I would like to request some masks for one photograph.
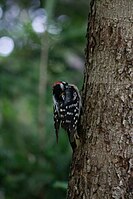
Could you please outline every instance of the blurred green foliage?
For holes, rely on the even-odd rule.
[[[58,146],[56,143],[53,124],[52,92],[51,87],[54,82],[58,80],[64,80],[75,84],[81,89],[83,78],[84,58],[85,38],[87,22],[87,18],[89,3],[87,0],[62,0],[50,1],[54,3],[47,30],[49,39],[48,67],[47,76],[47,90],[44,103],[45,107],[45,114],[47,119],[45,123],[45,127],[46,131],[42,141],[38,132],[38,108],[39,104],[38,95],[39,73],[41,46],[41,38],[43,33],[36,32],[33,28],[33,20],[40,15],[43,19],[46,13],[45,8],[47,1],[32,0],[28,1],[24,0],[7,0],[5,1],[0,1],[0,39],[5,36],[11,38],[14,43],[14,49],[8,56],[4,54],[0,54],[0,199],[61,199],[65,198],[69,169],[71,158],[71,149],[68,143],[66,132],[60,131]]]

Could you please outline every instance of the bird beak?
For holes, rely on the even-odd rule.
[[[60,96],[63,96],[64,94],[64,92],[62,92]]]
[[[64,92],[63,91],[60,96],[61,96],[64,101],[65,97]]]

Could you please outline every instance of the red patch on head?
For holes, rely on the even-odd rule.
[[[58,81],[54,83],[53,86],[53,87],[57,85],[63,83],[60,81]]]

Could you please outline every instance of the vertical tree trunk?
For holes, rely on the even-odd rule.
[[[89,18],[87,37],[88,42],[86,52],[86,67],[82,97],[83,99],[83,114],[81,118],[81,126],[79,130],[83,142],[80,148],[73,155],[72,163],[69,181],[67,199],[133,199],[133,119],[132,121],[133,111],[132,109],[133,105],[133,0],[93,0],[91,6],[91,12]]]
[[[45,102],[46,91],[47,81],[47,74],[48,58],[48,50],[49,46],[48,41],[48,34],[47,32],[43,34],[41,40],[41,52],[40,65],[39,82],[39,89],[38,87],[39,95],[39,100],[38,117],[38,130],[40,138],[40,145],[42,148],[44,147],[43,142],[44,144],[45,127],[45,121],[46,117]]]
[[[47,79],[47,71],[48,63],[49,39],[49,34],[46,30],[41,36],[41,53],[40,60],[39,77],[39,86],[38,90],[39,96],[38,116],[38,129],[40,140],[40,146],[43,150],[44,148],[45,136],[46,120],[45,100],[46,93]],[[55,0],[47,0],[45,3],[45,8],[47,12],[47,30],[53,16],[54,6],[56,2]],[[44,1],[41,1],[42,7],[44,7]]]

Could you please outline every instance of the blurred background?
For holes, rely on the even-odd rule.
[[[53,124],[52,84],[56,81],[61,80],[76,84],[80,89],[82,88],[84,64],[84,52],[86,41],[87,18],[89,7],[89,0],[28,0],[0,0],[0,199],[61,199],[65,198],[72,152],[68,142],[66,133],[62,130],[60,132],[58,146],[56,142]]]

